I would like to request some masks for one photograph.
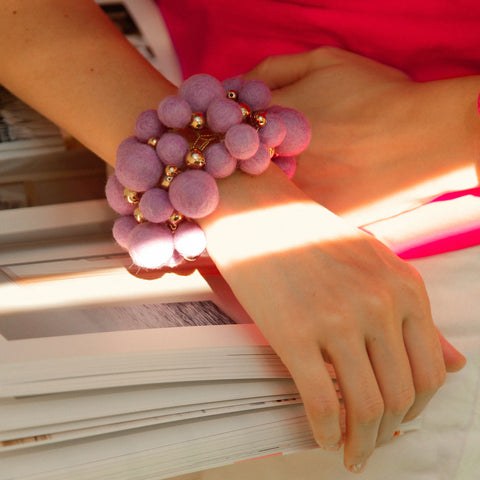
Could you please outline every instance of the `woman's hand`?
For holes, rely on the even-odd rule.
[[[428,298],[421,278],[413,268],[401,260],[376,239],[350,226],[308,198],[273,166],[263,176],[254,178],[238,173],[219,183],[221,194],[220,206],[212,215],[201,221],[207,235],[209,253],[238,299],[289,369],[300,391],[313,432],[319,444],[327,449],[338,449],[343,441],[338,400],[324,361],[333,364],[345,403],[346,423],[344,459],[346,467],[353,471],[361,470],[377,444],[390,439],[400,423],[419,414],[446,378],[440,343],[431,316]]]
[[[306,115],[312,125],[312,140],[308,149],[299,157],[295,183],[312,198],[336,213],[349,218],[358,225],[403,211],[416,205],[424,199],[443,191],[459,188],[467,188],[476,186],[475,163],[480,157],[480,120],[477,112],[476,103],[480,86],[480,77],[476,76],[424,83],[413,82],[400,71],[352,53],[330,47],[323,47],[306,53],[268,58],[245,76],[264,80],[274,90],[272,103],[296,108]]]

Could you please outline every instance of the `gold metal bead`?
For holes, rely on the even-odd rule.
[[[160,188],[167,189],[168,189],[171,183],[177,174],[181,171],[176,167],[172,165],[167,165],[165,168],[164,173],[161,179],[159,184]]]
[[[164,170],[165,175],[169,175],[174,176],[181,172],[180,171],[176,166],[171,165],[167,165],[165,168],[165,172]]]
[[[184,219],[184,216],[178,212],[174,212],[169,218],[168,220],[168,224],[172,231],[176,230],[176,229],[181,221]]]
[[[238,92],[234,90],[229,90],[226,95],[228,99],[235,100],[235,101],[238,100]]]
[[[161,178],[159,186],[164,189],[168,189],[170,185],[174,178],[174,176],[172,175],[165,175]]]
[[[255,113],[253,116],[253,121],[255,125],[255,126],[260,128],[265,126],[267,123],[267,119],[265,113]]]
[[[186,165],[190,168],[200,168],[204,167],[206,163],[205,158],[200,150],[196,149],[191,149],[185,158]]]
[[[138,193],[127,188],[124,188],[124,190],[123,194],[126,201],[130,204],[138,204],[140,199],[140,197]]]
[[[243,119],[245,120],[249,118],[252,112],[249,106],[243,103],[239,103],[237,104],[241,107]]]
[[[268,149],[270,157],[271,158],[275,158],[273,157],[277,156],[276,152],[274,148],[275,147],[269,147]]]
[[[134,217],[138,223],[144,223],[146,220],[138,207],[134,210],[133,216],[134,214]]]
[[[147,144],[153,147],[155,147],[157,144],[159,139],[155,137],[151,137],[153,138],[148,139]]]
[[[191,121],[189,125],[192,129],[197,130],[201,130],[205,125],[205,118],[202,112],[194,112],[193,114],[192,112],[192,117]]]

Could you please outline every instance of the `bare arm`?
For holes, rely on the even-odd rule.
[[[421,201],[444,191],[474,187],[478,181],[477,175],[480,164],[480,116],[477,110],[477,99],[480,92],[480,75],[476,75],[422,83],[413,81],[401,71],[366,58],[337,48],[323,47],[301,54],[270,57],[247,75],[262,79],[274,89],[274,101],[300,110],[309,118],[313,132],[311,146],[300,157],[294,182],[312,198],[343,217],[347,216],[358,225],[400,212],[417,205]]]
[[[238,172],[219,182],[221,202],[217,211],[202,221],[209,241],[209,253],[244,307],[259,326],[290,370],[301,393],[315,436],[320,444],[329,449],[339,447],[343,441],[340,425],[340,408],[324,360],[333,362],[345,401],[348,427],[345,438],[344,464],[355,471],[361,469],[379,441],[388,440],[404,417],[411,418],[419,413],[444,380],[445,370],[440,344],[431,317],[427,295],[418,274],[372,237],[352,228],[306,195],[273,167],[257,179]],[[0,83],[67,130],[106,161],[114,164],[117,143],[133,132],[134,119],[143,110],[156,107],[160,99],[176,90],[136,52],[92,2],[73,0],[4,0],[0,5],[0,43],[9,47],[0,49]]]
[[[115,150],[122,139],[131,134],[135,118],[143,110],[155,107],[164,96],[175,92],[175,88],[150,65],[123,36],[94,2],[81,0],[2,0],[0,7],[0,83],[74,136],[86,146],[112,165],[115,161]]]

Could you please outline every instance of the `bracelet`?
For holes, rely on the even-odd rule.
[[[228,177],[237,169],[251,175],[260,175],[274,162],[291,179],[295,171],[295,157],[307,147],[311,137],[310,127],[304,115],[293,109],[270,105],[271,91],[265,83],[257,80],[244,81],[240,76],[221,82],[208,74],[197,74],[184,81],[179,88],[178,95],[172,95],[163,99],[156,110],[148,110],[141,113],[136,120],[133,136],[126,138],[118,147],[115,172],[107,179],[106,197],[113,210],[121,215],[113,224],[113,237],[119,245],[128,251],[134,264],[145,269],[157,269],[165,266],[172,267],[197,258],[206,250],[206,236],[195,220],[207,216],[215,210],[220,199],[215,179]]]

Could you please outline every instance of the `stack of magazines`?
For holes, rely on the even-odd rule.
[[[152,282],[132,276],[121,264],[124,255],[102,229],[109,214],[101,201],[93,201],[4,211],[8,218],[0,238],[0,480],[111,479],[160,479],[249,459],[307,449],[315,446],[296,387],[285,367],[253,323],[235,323],[201,274],[182,275],[168,274]]]

